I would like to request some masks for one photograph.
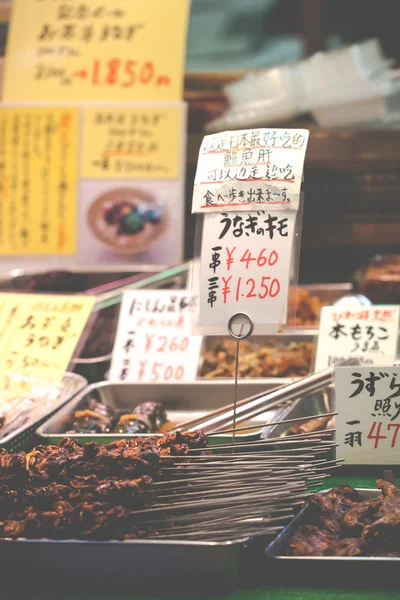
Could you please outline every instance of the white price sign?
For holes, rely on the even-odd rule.
[[[262,210],[255,212],[208,214],[204,216],[200,268],[199,316],[198,323],[200,327],[225,326],[225,332],[230,317],[235,313],[242,312],[246,313],[256,325],[276,326],[286,323],[287,304],[292,248],[295,229],[296,213],[289,211],[281,211],[274,213]]]
[[[189,381],[195,379],[200,353],[201,337],[193,337],[189,335],[191,319],[191,309],[193,302],[190,292],[182,291],[152,291],[126,290],[123,294],[109,377],[110,381],[124,381],[128,382],[141,381]]]
[[[194,188],[192,211],[197,213],[219,211],[248,211],[257,208],[279,207],[298,209],[304,162],[309,133],[308,130],[280,129],[256,129],[250,130],[230,131],[207,136],[203,140],[200,150]]]
[[[335,375],[336,419],[336,440],[338,444],[337,457],[341,459],[345,459],[347,464],[360,465],[370,465],[374,464],[385,465],[400,464],[400,367],[389,366],[371,367],[336,367]]]
[[[394,363],[397,350],[400,306],[377,305],[369,307],[365,307],[357,309],[345,309],[338,307],[324,307],[321,312],[315,371],[321,371],[331,365],[352,364],[354,358],[360,364],[371,364]]]
[[[199,364],[202,337],[168,331],[150,333],[142,332],[137,332],[135,343],[135,353],[137,357],[129,369],[129,381],[159,383],[167,383],[195,381]]]

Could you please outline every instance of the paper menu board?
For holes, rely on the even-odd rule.
[[[374,464],[387,465],[398,464],[400,457],[400,368],[392,366],[387,364],[378,366],[336,367],[335,376],[336,422],[337,459],[345,459],[346,464],[357,465],[370,465]]]
[[[253,208],[275,208],[298,209],[306,148],[309,134],[308,130],[255,129],[224,132],[204,137],[199,154],[193,194],[192,213],[223,211],[249,211]]]
[[[179,100],[182,96],[186,35],[189,6],[188,0],[129,0],[86,0],[82,3],[62,0],[13,0],[12,16],[8,38],[3,97],[5,101],[36,101],[129,100]]]
[[[207,328],[207,333],[213,333],[213,328],[220,327],[225,329],[214,333],[226,333],[229,318],[239,312],[245,312],[256,326],[275,326],[275,333],[279,324],[286,324],[287,301],[289,288],[290,264],[295,228],[296,214],[290,211],[271,213],[264,211],[246,213],[232,213],[208,214],[204,216],[200,262],[199,285],[199,307],[198,326]]]
[[[22,389],[28,390],[33,381],[48,384],[60,382],[68,366],[93,307],[94,298],[87,296],[24,294],[1,294],[0,299],[1,306],[0,321],[2,336],[0,340],[0,389],[18,392]]]
[[[76,252],[77,157],[78,149],[78,109],[65,107],[1,107],[0,114],[0,250],[1,255],[52,254],[67,255]]]
[[[110,381],[150,381],[154,382],[171,381],[187,381],[194,377],[198,366],[201,338],[190,336],[191,313],[193,302],[192,294],[186,291],[128,290],[123,292],[123,296],[113,351],[109,377]]]
[[[181,141],[183,133],[183,114],[180,106],[131,106],[107,106],[85,107],[83,111],[83,140],[81,177],[89,179],[130,179],[134,178],[145,179],[177,179],[180,175],[180,167]]]
[[[394,363],[397,351],[400,311],[400,306],[382,305],[354,309],[345,309],[338,306],[323,307],[321,311],[317,349],[315,371],[321,371],[331,365],[352,364],[348,362],[355,358],[360,364],[371,364]]]

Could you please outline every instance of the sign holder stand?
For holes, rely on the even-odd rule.
[[[238,397],[238,373],[239,351],[239,347],[240,341],[249,337],[252,333],[254,329],[254,325],[252,320],[246,313],[238,312],[231,316],[228,322],[228,331],[231,337],[236,340],[235,367],[235,377],[234,402],[233,425],[232,441],[233,445],[232,452],[234,452],[235,439],[236,435],[236,413]]]

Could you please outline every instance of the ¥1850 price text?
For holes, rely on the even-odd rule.
[[[117,58],[113,58],[109,60],[96,60],[88,67],[83,67],[75,71],[68,75],[67,71],[62,67],[58,68],[41,63],[36,66],[35,79],[39,81],[45,80],[58,79],[62,85],[66,85],[71,84],[73,80],[79,80],[86,82],[95,87],[100,86],[131,88],[139,86],[168,87],[171,85],[171,79],[168,75],[158,73],[152,61],[143,62],[135,60],[121,60]]]

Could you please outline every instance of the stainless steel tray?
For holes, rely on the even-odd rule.
[[[291,563],[296,563],[301,564],[305,562],[310,565],[315,569],[319,569],[319,564],[322,563],[332,564],[337,563],[375,563],[380,564],[385,563],[400,564],[400,558],[386,557],[303,557],[291,556],[287,554],[288,544],[289,539],[297,530],[301,525],[306,523],[307,519],[307,513],[308,507],[307,503],[298,514],[266,548],[265,552],[268,559],[283,561],[286,567]],[[368,500],[376,497],[381,494],[380,490],[368,488],[364,489],[360,488],[355,488],[359,493],[362,500]]]
[[[171,422],[175,424],[205,415],[212,410],[233,402],[234,392],[234,385],[224,382],[185,383],[164,385],[160,384],[139,384],[102,382],[89,386],[60,410],[37,430],[37,434],[49,444],[55,444],[65,435],[83,442],[90,441],[98,441],[104,444],[118,438],[136,437],[123,434],[67,434],[68,426],[75,411],[90,395],[117,410],[130,409],[141,402],[158,401],[163,405]],[[259,380],[257,382],[249,381],[243,381],[239,383],[238,398],[242,399],[276,387]],[[265,413],[251,421],[251,425],[260,425],[260,429],[235,436],[243,441],[258,439],[264,423],[278,417],[281,411]],[[222,434],[218,436],[213,436],[212,444],[231,439],[231,434]]]
[[[332,387],[328,387],[323,390],[300,398],[282,409],[280,417],[282,420],[300,418],[310,416],[309,418],[331,412],[333,407],[332,391]],[[272,438],[284,437],[292,423],[265,427],[260,435],[264,439]]]
[[[60,403],[54,407],[41,417],[34,419],[6,436],[0,439],[0,446],[5,448],[11,452],[16,452],[27,449],[31,444],[35,437],[36,429],[43,423],[77,394],[83,390],[87,385],[87,381],[81,376],[77,374],[66,372],[62,382],[62,395],[60,399]]]
[[[246,550],[243,543],[237,542],[215,543],[211,542],[169,541],[138,540],[97,542],[93,541],[13,540],[0,540],[0,551],[2,558],[0,565],[0,575],[3,582],[9,580],[12,585],[21,580],[21,572],[30,585],[35,581],[43,592],[43,565],[46,567],[46,584],[62,584],[63,588],[72,585],[76,595],[78,586],[89,586],[89,591],[98,590],[100,586],[112,587],[113,591],[120,586],[129,586],[131,592],[145,589],[147,593],[155,587],[164,590],[183,586],[188,596],[193,595],[193,585],[215,591],[215,586],[233,586],[238,576],[243,554]]]

